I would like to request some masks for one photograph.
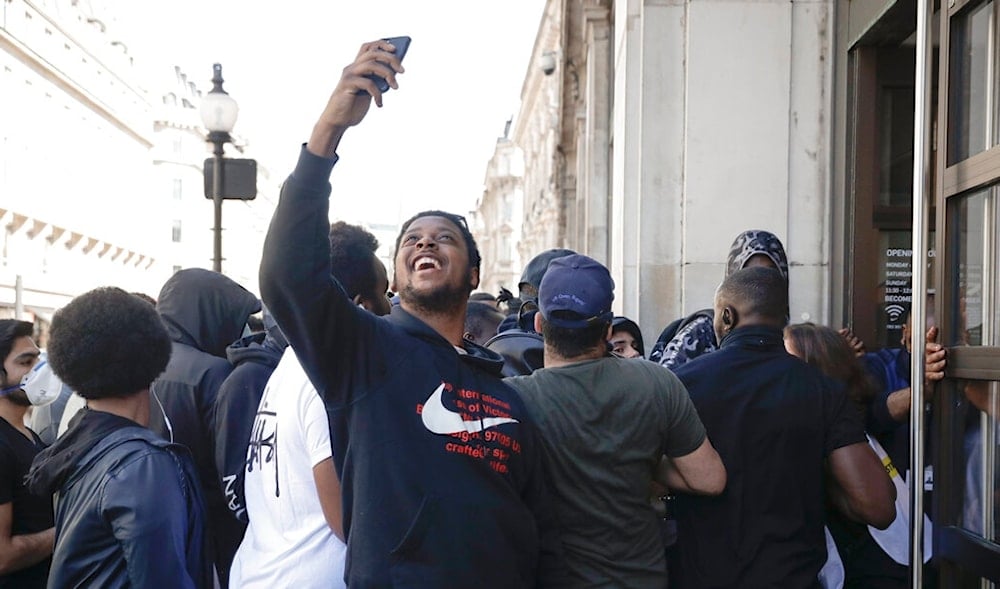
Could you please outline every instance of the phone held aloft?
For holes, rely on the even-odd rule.
[[[408,35],[395,37],[383,38],[395,47],[395,54],[400,61],[402,61],[409,47],[411,39]],[[386,79],[380,76],[372,74],[365,76],[372,80],[376,85],[380,92],[384,93],[388,91],[390,87]]]

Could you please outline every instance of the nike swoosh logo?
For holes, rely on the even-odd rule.
[[[448,435],[463,432],[475,433],[505,423],[518,423],[517,419],[509,418],[493,417],[469,421],[463,420],[460,414],[445,407],[442,401],[442,396],[445,386],[443,382],[432,394],[424,404],[421,414],[423,424],[432,433],[443,435]]]

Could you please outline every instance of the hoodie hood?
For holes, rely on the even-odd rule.
[[[241,338],[227,347],[226,352],[227,359],[234,367],[246,362],[252,362],[273,368],[277,366],[285,347],[279,347],[267,334],[260,332]]]
[[[220,358],[227,358],[226,347],[240,338],[249,316],[260,310],[261,304],[257,297],[236,282],[219,273],[198,268],[191,268],[178,271],[166,281],[157,298],[157,308],[166,326],[172,341],[188,345]]]
[[[27,483],[32,493],[41,494],[51,494],[59,490],[70,479],[71,475],[85,465],[84,458],[87,458],[86,463],[99,459],[103,454],[87,457],[91,450],[115,431],[128,427],[142,427],[137,423],[123,417],[100,411],[94,411],[84,408],[84,413],[77,425],[70,429],[52,445],[37,455],[27,476]],[[115,446],[111,444],[105,448],[105,452]]]

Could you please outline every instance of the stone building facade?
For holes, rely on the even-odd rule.
[[[7,0],[0,15],[0,213],[2,247],[0,266],[0,315],[44,320],[74,296],[96,286],[113,285],[155,296],[170,274],[183,266],[211,267],[212,204],[203,195],[202,161],[209,155],[197,111],[201,90],[183,71],[158,71],[132,57],[110,4],[67,0]],[[256,292],[256,275],[263,233],[278,193],[263,162],[258,163],[258,198],[251,203],[225,203],[224,272]],[[208,63],[203,77],[206,85],[212,74]]]
[[[635,318],[649,338],[677,316],[711,305],[731,241],[742,229],[768,229],[783,239],[792,261],[792,314],[795,319],[825,321],[832,316],[830,261],[834,221],[831,211],[833,1],[795,2],[784,1],[548,0],[522,90],[522,103],[512,136],[525,158],[523,235],[518,248],[522,261],[549,247],[569,247],[609,264],[617,285],[616,312]]]

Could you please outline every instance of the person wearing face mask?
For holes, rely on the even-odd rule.
[[[34,327],[32,323],[10,319],[0,320],[0,356],[4,360],[0,373],[0,405],[0,587],[34,588],[46,586],[49,565],[54,543],[54,518],[50,494],[34,494],[27,489],[24,479],[34,458],[45,446],[37,434],[25,425],[25,416],[34,401],[40,403],[45,399],[27,393],[25,389],[35,366],[39,361],[40,352],[32,338]]]

